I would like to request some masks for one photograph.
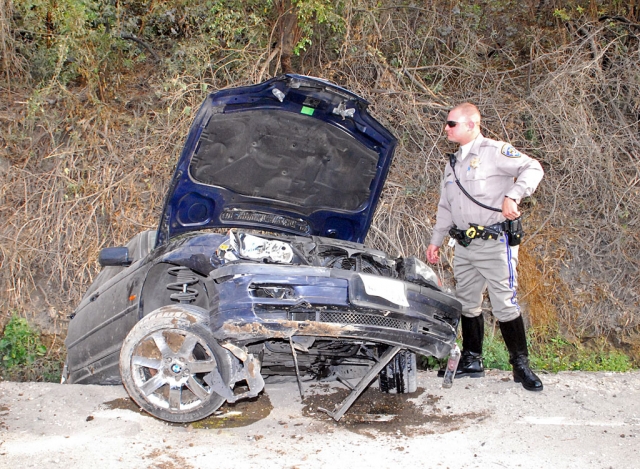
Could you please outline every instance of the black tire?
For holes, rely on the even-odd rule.
[[[209,416],[225,402],[225,398],[214,392],[204,378],[212,371],[219,372],[224,383],[229,384],[232,364],[228,352],[219,345],[202,319],[192,313],[189,307],[169,306],[160,308],[142,319],[130,331],[123,343],[120,356],[120,370],[123,384],[131,397],[141,408],[159,419],[179,423],[192,422]]]
[[[392,394],[414,393],[417,389],[417,377],[416,354],[407,350],[401,350],[379,374],[379,386],[381,391]]]

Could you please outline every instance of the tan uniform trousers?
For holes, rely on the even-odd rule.
[[[510,247],[505,236],[501,235],[498,240],[490,240],[474,239],[468,247],[456,245],[453,265],[454,275],[456,282],[456,297],[462,304],[462,315],[469,317],[475,317],[480,316],[484,290],[488,289],[493,315],[501,322],[509,321],[517,318],[520,314],[520,309],[516,299],[518,246]]]

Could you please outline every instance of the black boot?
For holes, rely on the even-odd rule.
[[[461,323],[463,348],[456,372],[455,378],[468,377],[477,378],[485,376],[482,360],[482,349],[484,333],[484,320],[482,315],[472,318],[461,316]],[[438,370],[438,377],[443,377],[445,369]]]
[[[467,350],[463,350],[457,368],[455,378],[469,377],[474,378],[479,378],[485,376],[481,354],[478,354]]]
[[[515,383],[521,383],[526,390],[535,391],[539,391],[543,390],[543,384],[536,374],[530,369],[528,357],[528,350],[524,322],[522,316],[518,316],[516,319],[505,322],[499,322],[502,335],[510,355],[509,361],[513,368],[513,375]]]

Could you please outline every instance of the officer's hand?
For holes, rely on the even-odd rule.
[[[427,249],[426,254],[428,262],[435,264],[439,261],[439,247],[435,245],[431,244],[430,244]]]
[[[516,202],[512,199],[505,197],[503,202],[502,209],[502,213],[507,219],[512,220],[517,219],[521,215]]]

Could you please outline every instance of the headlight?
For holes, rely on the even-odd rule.
[[[288,243],[276,240],[266,239],[245,233],[237,233],[230,230],[228,244],[221,245],[219,249],[219,256],[228,261],[232,261],[240,258],[254,261],[287,264],[291,263],[293,256],[293,251],[291,247]]]
[[[402,260],[400,270],[401,268],[401,276],[408,281],[426,286],[436,287],[435,288],[440,290],[441,284],[436,274],[431,267],[415,257],[409,257]]]

